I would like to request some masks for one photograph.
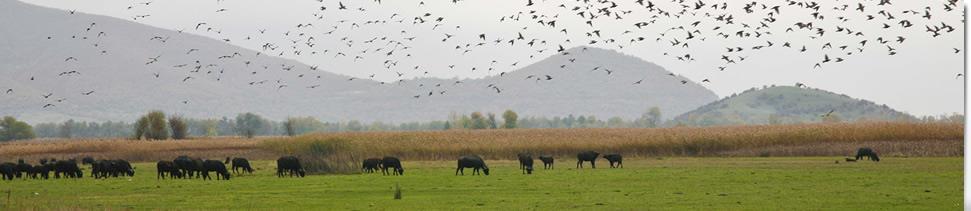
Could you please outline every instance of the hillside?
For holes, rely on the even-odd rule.
[[[634,118],[654,106],[660,107],[665,116],[671,117],[718,99],[713,92],[694,82],[681,83],[682,77],[671,77],[663,67],[615,51],[582,47],[568,49],[569,55],[557,54],[504,75],[477,79],[417,79],[385,84],[365,79],[348,80],[350,77],[313,69],[305,64],[238,47],[223,41],[109,17],[62,11],[9,0],[2,0],[0,6],[0,51],[0,72],[0,91],[11,89],[12,93],[0,93],[0,116],[9,115],[35,123],[72,119],[87,121],[130,121],[149,110],[158,109],[195,118],[214,118],[252,112],[277,120],[292,116],[312,116],[325,121],[353,120],[395,122],[446,119],[449,112],[485,111],[498,113],[506,109],[514,109],[524,116],[562,116],[573,114]],[[552,76],[554,80],[525,79],[532,74],[538,77]],[[592,70],[599,67],[612,69],[612,74]],[[488,86],[493,84],[501,88],[501,94]],[[164,37],[166,41],[162,42],[152,37]],[[641,79],[643,84],[631,85]]]
[[[828,114],[833,119],[844,121],[887,120],[914,120],[913,116],[876,103],[818,89],[800,88],[789,86],[773,86],[768,88],[758,89],[754,88],[709,104],[676,117],[672,123],[679,124],[700,126],[746,124],[776,124],[820,122]]]

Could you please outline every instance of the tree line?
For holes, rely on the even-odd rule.
[[[665,121],[659,108],[653,106],[639,117],[629,120],[618,117],[612,117],[604,120],[592,115],[573,115],[549,117],[520,116],[515,111],[507,110],[498,115],[494,113],[473,112],[466,114],[451,113],[446,120],[428,121],[424,122],[388,123],[378,121],[367,123],[355,120],[336,122],[324,122],[312,117],[292,117],[282,121],[274,121],[253,113],[238,114],[235,118],[224,117],[217,119],[198,119],[188,118],[177,115],[167,115],[161,111],[151,111],[137,119],[132,123],[110,121],[106,122],[89,122],[70,120],[58,123],[41,123],[32,126],[13,117],[4,117],[0,123],[0,141],[21,140],[40,138],[82,139],[87,138],[124,138],[150,140],[183,139],[194,137],[238,136],[250,138],[257,136],[294,136],[317,132],[403,131],[456,130],[503,129],[528,128],[650,128],[679,126],[673,121]],[[922,117],[920,122],[946,122],[963,123],[965,115],[959,114]],[[823,122],[840,122],[837,119]]]

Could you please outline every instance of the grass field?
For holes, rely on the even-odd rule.
[[[406,175],[397,177],[377,174],[315,175],[304,178],[278,178],[273,175],[274,164],[268,161],[257,161],[257,174],[235,177],[229,181],[177,180],[156,180],[152,163],[137,163],[135,178],[106,179],[0,181],[0,209],[225,209],[229,208],[294,210],[304,208],[347,210],[400,209],[426,210],[503,209],[509,210],[540,209],[652,210],[656,209],[733,210],[743,209],[776,210],[957,210],[962,208],[962,157],[916,158],[885,157],[881,162],[833,163],[843,157],[788,157],[754,158],[736,157],[732,158],[644,158],[627,160],[624,169],[608,169],[605,161],[600,160],[598,169],[574,169],[575,159],[560,158],[555,170],[539,170],[532,175],[522,175],[514,161],[488,161],[493,175],[483,176],[454,176],[455,161],[431,161],[405,162]],[[403,200],[393,200],[393,188],[395,184],[401,185]]]

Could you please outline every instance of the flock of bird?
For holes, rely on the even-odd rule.
[[[213,58],[197,58],[185,61],[172,61],[182,84],[204,79],[220,81],[227,72],[219,62],[237,62],[249,68],[245,72],[251,75],[263,74],[276,70],[298,75],[301,80],[320,80],[310,75],[321,70],[319,66],[258,63],[258,57],[293,57],[310,56],[330,59],[336,62],[380,62],[384,69],[361,70],[360,79],[373,79],[380,74],[394,75],[397,82],[373,81],[379,85],[401,84],[410,78],[429,76],[430,71],[484,71],[495,74],[494,80],[530,80],[538,82],[555,80],[560,76],[547,74],[529,75],[524,78],[508,78],[507,73],[542,56],[557,55],[568,58],[558,67],[565,69],[585,58],[580,55],[587,47],[571,52],[571,48],[578,46],[623,49],[656,45],[663,55],[675,61],[694,62],[703,58],[717,59],[711,71],[731,71],[732,67],[767,49],[789,49],[819,60],[806,66],[806,71],[820,70],[831,64],[845,62],[859,55],[872,52],[893,56],[902,50],[899,46],[915,36],[934,38],[946,36],[963,36],[957,28],[964,25],[941,17],[963,17],[963,9],[956,0],[929,1],[921,8],[899,8],[890,0],[833,1],[829,2],[782,0],[777,1],[681,0],[658,1],[644,0],[613,1],[609,0],[525,0],[518,11],[496,18],[497,24],[514,26],[518,31],[475,32],[463,29],[462,25],[432,11],[413,14],[372,14],[367,12],[388,2],[314,0],[318,6],[307,14],[306,21],[279,32],[256,27],[247,35],[224,35],[220,26],[201,20],[178,30],[176,36],[164,35],[145,37],[145,41],[163,44],[179,38],[186,31],[211,37],[220,37],[223,42],[232,43],[236,40],[262,43],[254,53],[236,52]],[[453,49],[456,55],[470,55],[485,49],[521,49],[531,52],[528,57],[514,60],[484,59],[489,65],[449,64],[405,65],[419,56],[412,52],[432,42]],[[113,31],[90,22],[83,31],[72,35],[48,35],[46,39],[70,39],[92,45],[97,49],[92,55],[110,56],[112,52],[98,46],[102,40],[112,39]],[[450,84],[415,84],[416,94],[409,96],[417,99],[446,94],[448,86],[461,86],[464,80],[456,80]],[[131,3],[123,7],[133,13],[132,22],[152,18],[153,1]],[[349,32],[369,27],[400,29],[395,32],[367,37],[341,36]],[[252,86],[267,86],[278,90],[291,88],[287,81],[268,78],[246,82]],[[49,93],[39,97],[50,100],[42,107],[51,108],[66,100],[66,94]],[[692,47],[728,43],[722,52],[693,52]],[[606,64],[589,70],[611,76],[616,71],[638,71],[617,69]],[[153,66],[170,57],[160,53],[144,60],[144,65]],[[57,59],[71,66],[84,61],[85,54]],[[81,76],[84,70],[70,68],[59,73],[57,77]],[[434,4],[450,4],[457,9],[463,7],[467,0],[452,0]],[[688,84],[691,80],[672,73],[665,76],[682,84]],[[504,89],[494,83],[482,88],[502,94]],[[634,86],[643,85],[643,79],[619,78]],[[346,14],[360,15],[369,19],[355,20],[339,19]],[[192,56],[207,49],[192,48],[184,50],[185,56]],[[211,9],[216,14],[232,13],[233,9],[220,7]],[[145,76],[160,80],[162,72],[150,72]],[[955,47],[944,51],[960,55],[963,47]],[[95,95],[97,90],[84,90],[79,93],[84,96]],[[418,1],[413,5],[420,10],[427,6],[424,1]],[[316,89],[322,85],[316,84],[297,88]],[[559,35],[555,38],[537,35],[542,33]],[[712,83],[715,79],[705,78],[700,83]],[[440,36],[417,36],[416,34],[440,34]],[[5,89],[5,94],[15,93],[15,89]],[[346,81],[354,81],[359,77],[348,77]],[[227,3],[221,0],[216,0],[218,6]],[[789,23],[779,19],[796,19]],[[68,15],[75,15],[76,11],[70,10]]]

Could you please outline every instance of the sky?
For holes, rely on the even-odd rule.
[[[945,13],[943,0],[919,1],[893,1],[893,5],[878,6],[876,1],[861,1],[866,5],[865,13],[854,10],[858,1],[824,1],[819,14],[823,19],[815,19],[805,10],[783,7],[772,28],[760,30],[773,33],[759,38],[719,38],[711,29],[722,26],[722,31],[754,31],[766,12],[747,14],[739,1],[705,1],[708,6],[728,2],[728,10],[711,10],[711,17],[701,14],[652,19],[653,13],[631,1],[620,1],[614,11],[632,11],[622,19],[600,18],[589,24],[571,10],[578,1],[534,0],[536,5],[525,7],[526,1],[465,0],[459,2],[426,0],[364,1],[304,0],[271,1],[265,0],[175,0],[155,1],[109,0],[24,0],[29,3],[61,9],[116,17],[162,28],[177,30],[219,39],[230,39],[231,44],[260,51],[267,42],[284,49],[297,46],[280,56],[297,60],[323,70],[356,77],[386,81],[422,77],[455,78],[479,78],[511,71],[555,54],[560,45],[567,48],[583,45],[617,50],[657,64],[694,81],[710,80],[704,85],[723,97],[755,87],[801,84],[868,100],[919,116],[960,113],[964,110],[964,79],[956,75],[964,72],[963,26],[960,8]],[[937,26],[944,22],[957,28],[955,32],[936,37],[925,31],[925,26]],[[820,37],[792,25],[797,22],[812,22],[828,31]],[[750,24],[749,29],[738,24],[724,25],[712,19],[720,14],[731,14],[737,22]],[[706,39],[685,40],[687,32],[672,27],[684,27],[702,30],[696,36]],[[869,40],[863,51],[848,55],[836,48],[845,45],[851,50],[860,47],[860,40]],[[681,7],[669,1],[653,1],[659,8],[676,12]],[[863,32],[865,36],[855,36],[837,32],[837,27]],[[831,62],[813,67],[826,57],[846,59],[839,63]],[[557,20],[557,27],[547,27],[536,22],[540,20]],[[727,47],[745,47],[742,53],[726,53]],[[900,28],[898,20],[910,20],[914,27]],[[876,12],[880,10],[889,11],[896,19],[887,19]],[[932,19],[921,18],[927,5],[931,7]],[[511,46],[505,42],[520,35],[526,38]],[[691,43],[689,48],[670,45],[676,40]],[[634,22],[656,21],[640,29],[634,27]],[[783,5],[785,1],[755,1],[767,5]],[[533,39],[547,42],[528,47],[524,43]],[[769,42],[776,46],[758,50],[750,49]],[[412,24],[414,17],[423,17],[427,24]],[[681,61],[675,57],[690,54],[693,61]],[[721,55],[729,55],[736,64],[726,64]],[[390,43],[415,38],[402,46]],[[389,49],[397,49],[394,56],[385,56]],[[888,45],[895,49],[896,55],[888,55]],[[887,44],[878,44],[877,37],[889,40]],[[397,66],[387,68],[386,61],[397,62]],[[645,41],[629,42],[636,37],[644,37]],[[844,4],[850,5],[845,11],[837,10]],[[780,47],[788,41],[794,48]],[[866,14],[876,16],[875,20],[867,20]],[[369,21],[384,21],[379,24],[364,24]],[[897,42],[898,36],[907,38],[903,43]],[[918,10],[918,15],[901,13]],[[309,22],[313,27],[296,27]],[[599,38],[592,34],[596,30],[602,34]],[[603,44],[613,37],[617,42]],[[789,27],[798,29],[793,32],[785,32]],[[479,34],[486,34],[486,40],[479,39]],[[501,44],[494,44],[495,39],[503,39]],[[832,48],[821,47],[827,43],[832,44]],[[805,45],[807,52],[797,51]],[[338,10],[343,3],[348,9]],[[882,29],[884,23],[893,27]],[[305,46],[312,41],[315,47]],[[204,22],[200,30],[194,28]],[[690,24],[701,21],[696,27]]]

